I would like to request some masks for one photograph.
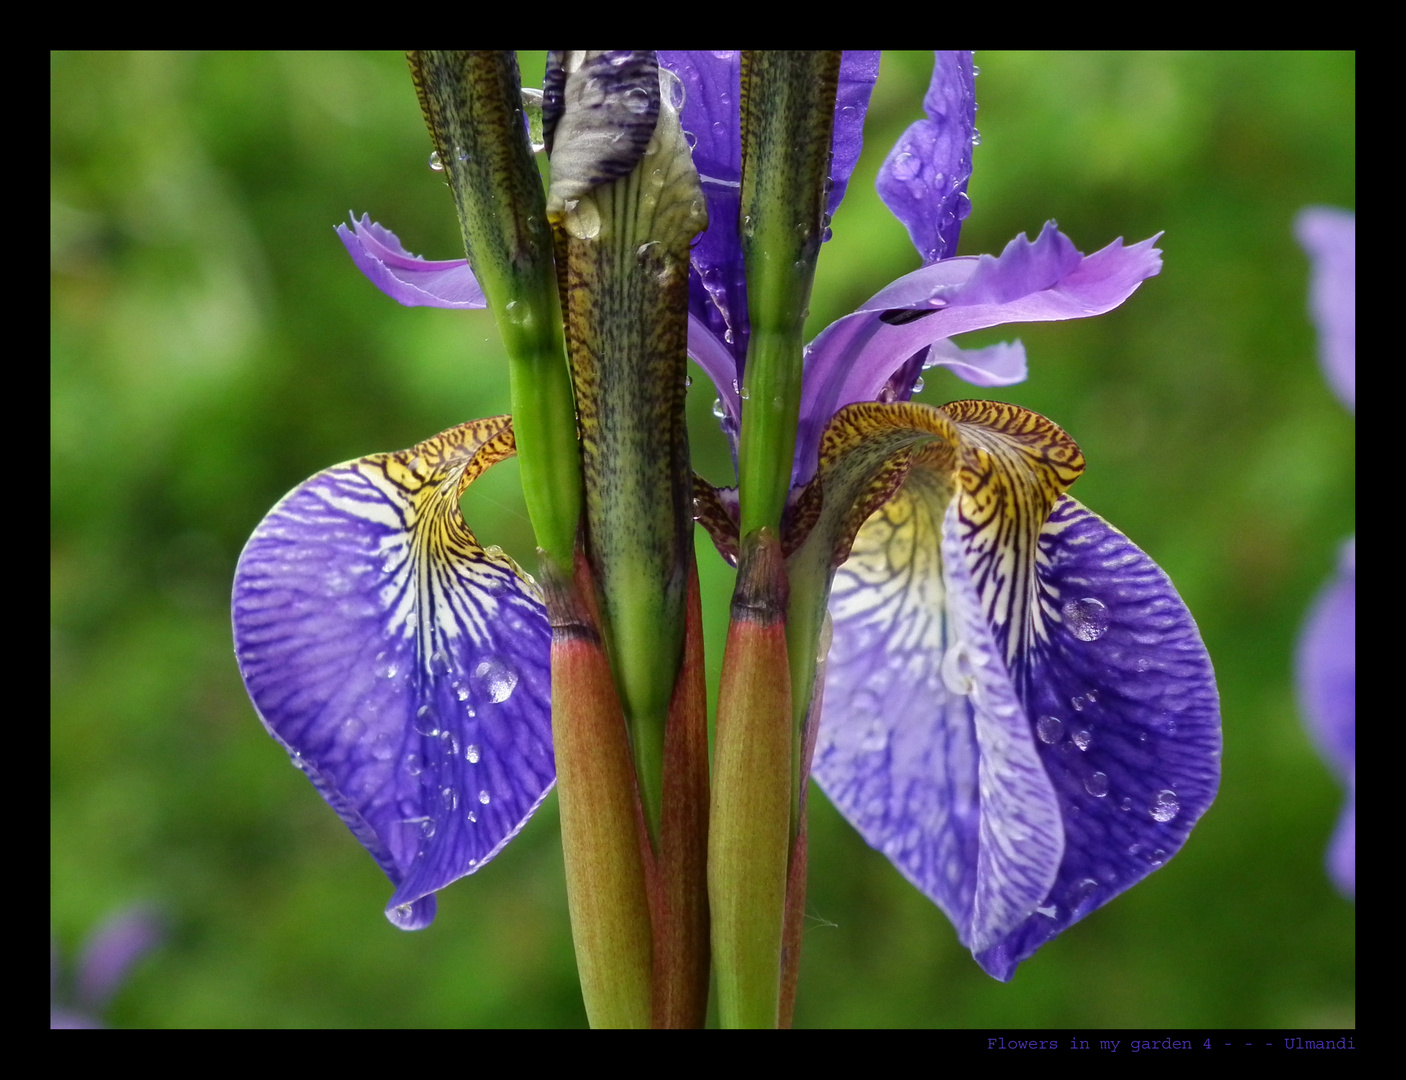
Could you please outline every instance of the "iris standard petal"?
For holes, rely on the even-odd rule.
[[[370,456],[323,471],[289,493],[260,524],[241,555],[234,582],[233,609],[236,654],[246,686],[262,721],[396,886],[386,916],[405,930],[427,926],[435,912],[434,891],[484,865],[521,828],[555,782],[550,733],[549,626],[535,586],[505,554],[479,546],[457,507],[462,490],[485,468],[513,452],[512,431],[506,416],[460,426],[400,453]]]
[[[880,196],[891,211],[904,224],[925,265],[955,256],[962,222],[968,215],[971,206],[966,191],[971,172],[976,108],[972,52],[936,52],[932,78],[923,103],[927,119],[913,123],[898,140],[881,167],[876,184]]]
[[[987,255],[944,260],[907,275],[879,293],[856,312],[832,323],[816,338],[807,354],[797,443],[795,482],[805,482],[814,471],[819,435],[831,416],[847,404],[876,399],[896,371],[916,354],[926,354],[926,362],[942,366],[951,359],[949,351],[927,352],[934,345],[959,333],[1010,323],[1064,320],[1102,314],[1122,304],[1145,279],[1159,272],[1162,260],[1154,237],[1128,248],[1119,240],[1090,256],[1081,256],[1068,238],[1049,222],[1033,244],[1022,233],[997,258]],[[964,354],[958,375],[970,370],[978,359],[1000,363],[987,384],[999,385],[1015,369],[1012,354]]]
[[[735,50],[707,51],[660,50],[659,63],[679,77],[686,91],[679,118],[693,148],[693,156],[707,204],[709,227],[691,250],[690,313],[733,356],[732,370],[714,382],[723,394],[740,375],[746,355],[749,332],[745,276],[738,227],[741,176],[740,85],[741,52]],[[835,214],[861,151],[863,125],[879,65],[878,51],[844,51],[838,81],[827,213]],[[691,328],[689,351],[693,352],[694,332]]]
[[[1009,406],[956,402],[944,410],[956,423],[962,448],[956,480],[942,485],[916,465],[895,497],[864,524],[830,594],[833,630],[814,774],[841,812],[952,918],[960,937],[990,974],[1004,980],[1043,943],[1162,864],[1176,851],[1214,796],[1219,776],[1220,730],[1214,675],[1194,623],[1165,575],[1121,534],[1061,492],[1079,471],[1077,449],[1049,422]]]
[[[358,267],[377,288],[403,305],[466,309],[481,309],[487,306],[484,294],[466,260],[427,261],[406,251],[394,234],[364,215],[359,220],[353,218],[350,230],[346,225],[338,225],[336,231]]]

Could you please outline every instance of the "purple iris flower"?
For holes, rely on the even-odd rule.
[[[1347,788],[1347,801],[1329,849],[1327,861],[1329,876],[1344,895],[1355,897],[1355,537],[1344,544],[1336,573],[1317,598],[1299,639],[1297,658],[1299,698],[1302,710],[1322,754]],[[1301,213],[1295,226],[1298,237],[1311,259],[1310,310],[1320,335],[1320,359],[1328,383],[1349,411],[1355,411],[1355,213],[1316,206]]]
[[[1007,323],[1080,318],[1112,310],[1161,267],[1155,237],[1128,247],[1118,241],[1086,257],[1050,223],[1033,242],[1021,234],[998,256],[956,257],[975,131],[974,71],[970,53],[939,53],[921,119],[904,134],[881,168],[879,193],[908,230],[924,264],[824,330],[806,350],[798,440],[791,474],[795,496],[818,485],[832,502],[812,517],[811,535],[833,535],[836,560],[828,607],[833,625],[813,776],[860,833],[945,911],[985,971],[1004,980],[1045,941],[1168,861],[1213,799],[1219,779],[1219,707],[1211,665],[1192,618],[1163,572],[1122,534],[1063,493],[1084,465],[1075,445],[1048,420],[1009,406],[962,402],[942,410],[908,403],[924,367],[943,366],[978,386],[1008,385],[1026,377],[1020,343],[962,352],[949,340],[959,333]],[[735,442],[746,392],[747,300],[737,217],[740,192],[739,57],[734,52],[660,52],[686,89],[681,122],[691,134],[711,224],[692,252],[689,351],[717,386],[724,429]],[[448,292],[448,266],[410,257],[390,233],[364,219],[338,231],[358,265],[389,295],[408,305],[470,306],[462,279]],[[832,154],[831,214],[838,207],[858,155],[877,53],[843,55]],[[838,493],[859,474],[864,456],[901,480],[851,525]]]
[[[51,950],[51,1028],[102,1028],[101,1016],[135,966],[163,941],[165,934],[161,919],[150,910],[139,907],[122,911],[110,917],[94,931],[82,950],[71,986],[61,988],[62,971],[56,945]],[[60,996],[72,1004],[59,1004]]]

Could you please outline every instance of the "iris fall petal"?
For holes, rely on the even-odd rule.
[[[290,492],[259,525],[241,556],[235,577],[233,606],[236,654],[247,689],[264,724],[396,886],[386,916],[403,929],[418,929],[433,920],[436,890],[484,865],[520,829],[551,788],[555,776],[550,737],[549,626],[535,586],[507,556],[479,545],[459,514],[459,497],[473,477],[514,451],[509,421],[502,417],[459,426],[403,452],[366,457],[323,471]]]
[[[813,774],[843,814],[952,920],[962,941],[990,974],[1003,980],[1048,940],[1158,867],[1174,854],[1214,797],[1219,777],[1220,737],[1218,702],[1210,662],[1190,615],[1164,574],[1123,535],[1060,491],[1078,472],[1068,453],[1044,479],[1028,470],[1044,450],[984,433],[980,409],[957,425],[967,446],[954,484],[918,464],[893,498],[864,524],[834,582],[830,603],[833,631]]]

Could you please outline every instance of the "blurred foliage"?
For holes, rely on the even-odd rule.
[[[285,490],[330,463],[407,445],[458,422],[508,409],[502,352],[487,314],[399,308],[357,274],[331,229],[350,210],[370,213],[431,259],[461,255],[454,217],[399,54],[101,53],[51,57],[51,927],[66,953],[107,913],[135,900],[164,907],[175,934],[119,996],[109,1019],[123,1026],[540,1026],[581,1024],[553,799],[493,865],[444,891],[434,927],[405,935],[381,916],[389,884],[261,728],[241,688],[229,643],[228,584],[244,538]],[[1304,204],[1355,205],[1355,56],[1329,53],[978,54],[981,141],[961,253],[994,252],[1053,217],[1084,251],[1164,231],[1165,270],[1109,317],[972,334],[968,346],[1021,336],[1031,357],[1029,382],[995,394],[1050,415],[1080,441],[1090,465],[1075,494],[1139,542],[1171,575],[1198,620],[1217,667],[1224,707],[1225,769],[1220,798],[1174,862],[1043,949],[1005,986],[983,976],[941,916],[815,795],[809,909],[798,1026],[1335,1026],[1355,1023],[1355,910],[1327,884],[1322,857],[1343,797],[1309,744],[1296,711],[1290,661],[1303,614],[1354,526],[1354,424],[1323,384],[1306,307],[1307,267],[1290,227]],[[930,55],[887,55],[866,128],[869,147],[821,259],[813,332],[919,262],[901,229],[871,187],[881,156],[919,111]],[[492,472],[465,500],[474,530],[533,565],[513,463]],[[721,482],[732,468],[697,371],[690,403],[699,471]],[[705,541],[700,546],[714,671],[720,655],[729,573]],[[920,396],[937,404],[973,389],[938,373]],[[528,85],[542,71],[540,54],[523,58]]]

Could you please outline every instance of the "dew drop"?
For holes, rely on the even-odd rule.
[[[584,196],[577,200],[567,200],[566,205],[567,212],[562,225],[572,237],[583,240],[596,238],[600,234],[601,224],[601,216],[596,203],[588,197]]]
[[[750,391],[748,387],[742,386],[739,391],[739,397],[743,400],[750,400]]]
[[[971,138],[971,142],[974,147],[980,145],[982,140],[981,133],[975,127]]]
[[[1088,777],[1085,782],[1085,789],[1092,796],[1101,798],[1107,795],[1109,788],[1109,780],[1106,774],[1102,772],[1095,772]]]
[[[429,169],[436,171],[443,171],[444,167],[441,157],[437,150],[432,152],[429,158]]]
[[[1071,740],[1080,751],[1087,751],[1092,742],[1091,734],[1086,730],[1079,730],[1072,733]]]
[[[467,821],[471,823],[477,823],[477,818],[476,811],[470,810],[467,814]]]
[[[1052,715],[1043,715],[1038,718],[1036,725],[1036,732],[1041,741],[1049,745],[1057,743],[1062,736],[1063,723],[1060,718]]]
[[[512,694],[519,680],[518,673],[500,658],[493,657],[480,661],[473,672],[473,678],[482,694],[494,703],[503,702]]]
[[[971,694],[974,683],[971,659],[965,644],[958,641],[945,652],[940,665],[941,678],[948,691],[955,695],[966,696]]]
[[[480,758],[480,751],[478,746],[474,744],[470,744],[466,747],[465,754],[466,760],[472,764],[476,764]]]
[[[921,162],[914,155],[904,152],[895,157],[891,170],[894,177],[903,181],[907,181],[916,177],[921,170]]]
[[[420,756],[414,753],[410,753],[405,756],[404,768],[408,775],[413,776],[418,776],[422,771],[422,766]]]
[[[923,378],[920,375],[914,382],[912,389],[912,393],[915,394],[922,392],[925,387],[925,383]]]
[[[437,737],[439,733],[436,713],[431,705],[423,705],[418,708],[413,726],[417,733],[430,737]]]
[[[452,811],[457,809],[458,803],[458,798],[457,794],[452,787],[445,786],[440,793],[441,801],[446,810]]]
[[[1164,823],[1173,820],[1180,812],[1179,800],[1174,791],[1163,788],[1154,797],[1150,813],[1152,818],[1156,821]]]
[[[1132,808],[1132,801],[1130,798],[1126,797],[1120,801],[1119,806],[1120,810],[1124,812],[1129,812]]]
[[[1064,621],[1073,635],[1082,641],[1093,641],[1099,639],[1106,633],[1109,623],[1109,614],[1107,608],[1100,600],[1090,597],[1068,601],[1063,605],[1062,612]]]
[[[486,805],[490,803],[490,794],[485,790],[481,790],[478,795],[478,800],[480,804]]]

